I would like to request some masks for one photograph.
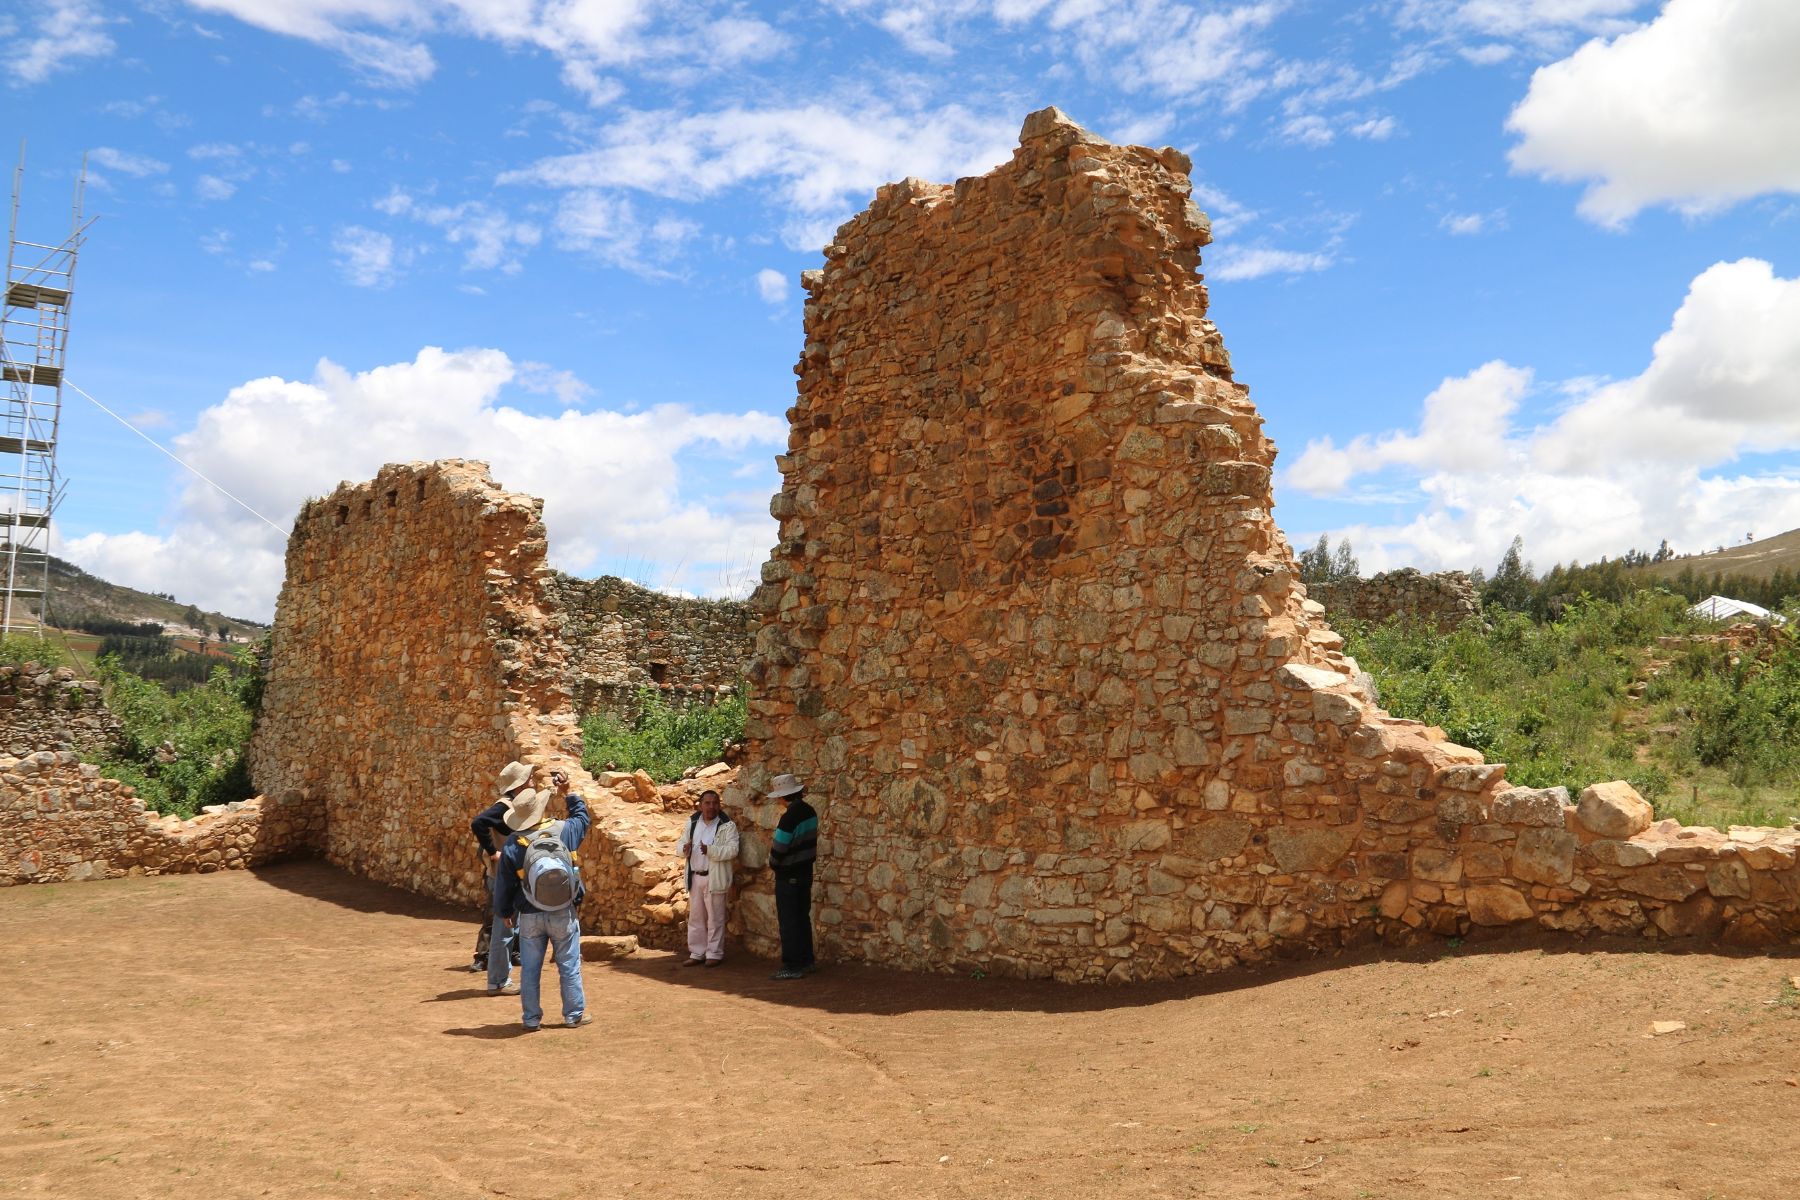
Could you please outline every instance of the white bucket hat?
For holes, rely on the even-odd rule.
[[[773,779],[767,793],[770,798],[780,798],[799,793],[804,790],[804,786],[798,778],[791,774],[780,774]]]
[[[526,789],[509,799],[502,802],[506,804],[505,822],[509,829],[518,832],[535,827],[543,818],[550,795],[549,791]]]
[[[531,777],[532,769],[528,764],[515,760],[507,764],[499,774],[497,788],[500,797],[504,799],[506,794],[526,784]]]

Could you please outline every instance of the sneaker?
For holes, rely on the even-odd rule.
[[[680,964],[684,967],[700,967],[706,965],[704,958],[693,958],[691,957]]]
[[[575,1017],[564,1021],[567,1027],[574,1028],[593,1023],[593,1018],[590,1012],[584,1012]]]
[[[538,1032],[540,1028],[540,1025],[523,1025],[522,1028],[525,1033],[531,1033]]]
[[[518,983],[509,983],[499,988],[491,988],[487,989],[487,995],[492,996],[514,996],[518,995],[520,991],[520,987]]]
[[[805,972],[798,969],[784,968],[772,974],[771,979],[776,980],[795,980],[804,978]]]
[[[474,973],[484,973],[487,969],[487,960],[483,957],[478,957],[473,960],[468,968],[469,972]]]

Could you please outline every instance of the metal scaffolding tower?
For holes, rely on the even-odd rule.
[[[63,492],[55,460],[77,254],[88,227],[81,214],[86,173],[85,162],[75,188],[69,236],[59,244],[42,244],[19,239],[19,213],[24,174],[23,148],[14,179],[3,307],[0,311],[0,461],[0,631],[8,633],[31,624],[42,628],[47,595],[52,515]]]

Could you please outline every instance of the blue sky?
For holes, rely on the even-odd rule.
[[[39,0],[3,15],[7,124],[28,140],[23,235],[58,238],[83,153],[95,223],[81,263],[68,377],[284,528],[302,500],[396,459],[484,458],[504,485],[545,496],[555,564],[704,594],[744,589],[775,537],[767,514],[802,335],[797,275],[882,181],[975,174],[1007,157],[1026,112],[1052,103],[1112,139],[1183,148],[1217,236],[1205,259],[1216,321],[1280,448],[1276,517],[1297,545],[1348,535],[1365,566],[1491,567],[1516,533],[1538,566],[1669,542],[1687,552],[1800,526],[1800,31],[1793,0],[1414,0],[1178,4],[1160,0],[854,0],[791,6],[637,0]],[[66,554],[105,577],[266,619],[280,583],[283,538],[71,393],[59,460],[71,483],[57,532]]]

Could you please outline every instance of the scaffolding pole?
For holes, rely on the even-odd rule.
[[[87,163],[76,180],[68,236],[59,243],[24,241],[19,234],[25,160],[23,144],[14,176],[3,301],[0,311],[0,455],[0,614],[0,630],[9,634],[30,625],[42,632],[47,610],[52,517],[63,493],[56,460],[77,256],[89,223],[82,218]]]

